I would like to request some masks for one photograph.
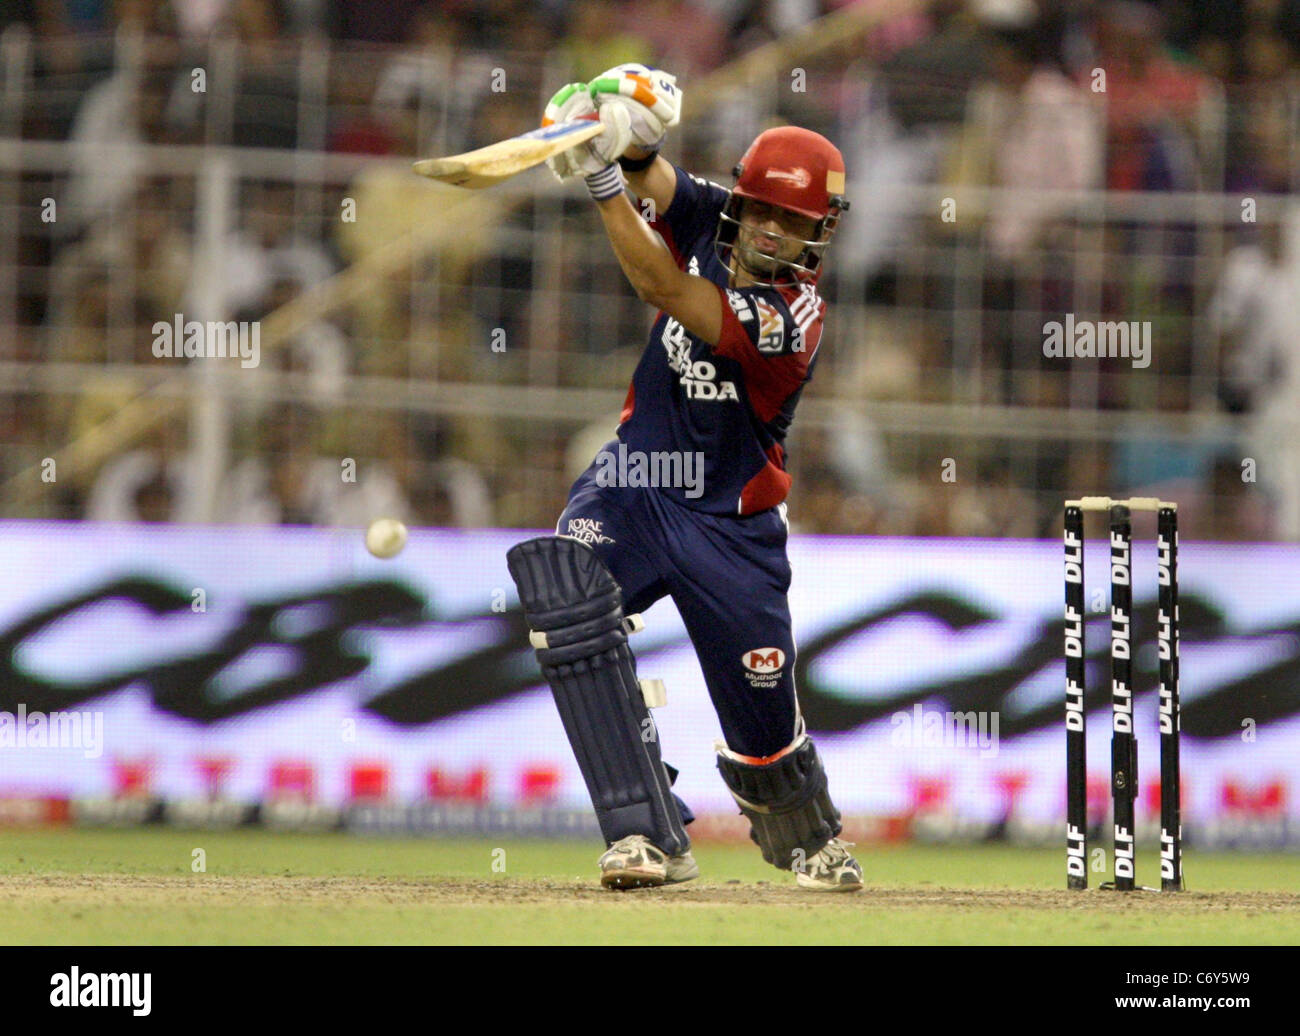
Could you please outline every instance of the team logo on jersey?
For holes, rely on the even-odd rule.
[[[734,382],[725,380],[718,381],[716,366],[707,360],[692,360],[691,347],[685,328],[673,318],[668,319],[662,337],[670,369],[676,373],[688,399],[708,401],[738,401],[738,395]]]
[[[752,322],[754,318],[754,312],[748,300],[740,293],[731,289],[726,289],[726,295],[731,308],[741,322]]]
[[[756,344],[759,352],[767,354],[781,353],[784,342],[784,320],[777,307],[759,298],[754,299],[759,315],[759,336]]]
[[[567,535],[588,544],[609,544],[616,543],[614,539],[603,534],[603,522],[588,518],[570,518],[567,524]]]
[[[771,168],[766,171],[765,178],[784,180],[791,183],[795,187],[799,189],[806,188],[811,182],[811,176],[807,169],[798,167],[787,170]]]
[[[786,660],[783,650],[775,647],[765,647],[746,651],[740,660],[747,671],[746,677],[752,687],[769,689],[775,686],[781,675]]]

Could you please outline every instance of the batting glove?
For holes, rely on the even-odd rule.
[[[610,107],[600,112],[599,118],[606,131],[570,152],[584,173],[586,183],[592,198],[599,201],[615,197],[623,192],[624,182],[617,160],[630,145],[632,139],[628,112],[619,107]]]
[[[581,83],[570,83],[555,93],[546,106],[542,122],[543,128],[556,122],[572,120],[595,115],[597,111],[586,85]],[[547,159],[546,165],[560,181],[564,182],[583,173],[577,162],[577,149],[571,149]]]
[[[668,128],[679,124],[682,94],[676,85],[676,77],[669,73],[640,64],[631,63],[617,66],[603,73],[588,84],[590,95],[598,108],[617,107],[625,109],[629,114],[633,144],[658,151]]]

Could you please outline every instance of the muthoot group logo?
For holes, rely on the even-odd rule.
[[[152,326],[153,339],[152,353],[158,359],[239,359],[241,367],[246,369],[259,366],[260,360],[260,323],[185,320],[182,314],[176,314],[173,322],[159,321]]]
[[[1051,321],[1043,325],[1044,342],[1043,353],[1045,357],[1079,359],[1123,358],[1130,359],[1134,368],[1147,368],[1151,363],[1152,330],[1151,321],[1101,321],[1079,320],[1070,312],[1063,322]]]
[[[775,687],[781,678],[786,662],[786,654],[778,647],[762,647],[744,652],[741,661],[746,671],[745,676],[752,687],[763,689],[770,689]]]
[[[747,651],[742,659],[745,668],[754,673],[761,674],[767,674],[780,671],[784,665],[785,659],[784,652],[778,648],[768,647]]]

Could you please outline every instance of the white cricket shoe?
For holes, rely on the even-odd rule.
[[[670,856],[642,835],[631,835],[617,841],[600,857],[601,883],[605,888],[624,889],[660,886],[666,884],[687,881],[699,876],[698,865],[689,851],[677,856]]]
[[[863,886],[863,872],[861,866],[847,850],[853,844],[834,838],[818,852],[807,859],[803,867],[797,870],[797,882],[800,887],[819,891],[838,892],[848,892],[861,890]]]

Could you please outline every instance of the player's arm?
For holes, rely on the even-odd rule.
[[[677,176],[673,165],[654,151],[634,144],[628,148],[623,157],[631,162],[624,164],[624,175],[629,188],[641,201],[650,200],[655,214],[666,213],[671,205],[677,189]],[[629,168],[628,164],[634,165],[653,156],[653,161],[644,169]]]
[[[559,177],[582,173],[599,210],[617,259],[639,297],[669,314],[693,334],[711,344],[718,343],[723,317],[720,291],[708,281],[681,271],[666,244],[649,226],[624,193],[624,179],[640,199],[651,199],[660,217],[670,209],[678,188],[677,171],[657,153],[668,127],[679,122],[681,93],[672,74],[638,65],[624,65],[611,69],[586,85],[585,96],[575,83],[558,93],[547,107],[546,119],[585,117],[594,108],[607,133],[547,163]]]
[[[648,200],[654,208],[652,218],[661,218],[669,211],[678,190],[678,171],[658,153],[668,128],[679,123],[682,93],[671,73],[641,65],[621,65],[602,74],[587,85],[592,99],[605,122],[618,108],[619,123],[627,125],[631,141],[620,153],[620,164],[626,184],[643,204]],[[592,190],[616,256],[639,298],[669,314],[693,334],[712,345],[718,342],[722,328],[721,295],[709,281],[683,272],[662,239],[648,225],[623,192],[610,190],[605,200]]]
[[[619,191],[611,197],[597,201],[597,207],[613,249],[621,267],[639,298],[676,319],[688,331],[711,345],[716,345],[721,338],[723,318],[721,296],[716,286],[704,278],[688,274],[679,268],[665,243],[649,226],[623,192]],[[671,174],[672,166],[664,162]]]

